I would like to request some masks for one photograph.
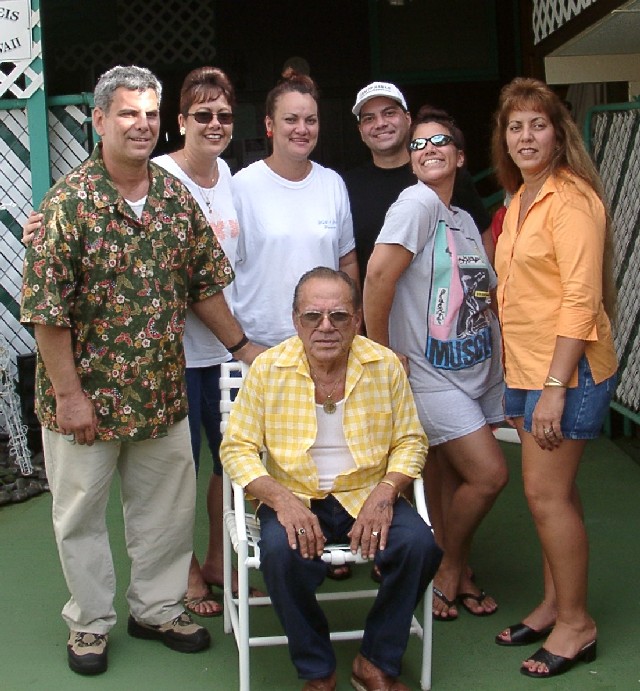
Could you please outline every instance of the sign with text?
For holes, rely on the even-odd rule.
[[[0,0],[0,62],[13,62],[30,59],[32,50],[31,15],[30,0]]]

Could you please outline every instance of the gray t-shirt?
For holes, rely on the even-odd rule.
[[[419,182],[402,192],[387,214],[376,244],[399,244],[414,254],[412,262],[398,281],[389,322],[390,346],[397,352],[405,354],[410,362],[410,382],[414,392],[442,391],[459,388],[472,398],[477,398],[502,380],[501,343],[498,321],[490,307],[490,290],[496,286],[496,276],[484,252],[480,235],[470,215],[457,207],[447,208],[430,188]]]

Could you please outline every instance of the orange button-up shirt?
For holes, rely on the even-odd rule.
[[[541,389],[547,376],[558,336],[586,341],[585,353],[595,382],[599,383],[615,373],[617,365],[610,324],[602,303],[602,275],[606,220],[604,208],[599,198],[589,185],[566,170],[559,175],[550,176],[545,182],[527,213],[521,226],[517,228],[523,187],[516,193],[509,206],[496,250],[496,269],[498,276],[498,305],[504,344],[505,377],[509,387],[527,389]],[[577,386],[577,372],[573,372],[569,386]]]

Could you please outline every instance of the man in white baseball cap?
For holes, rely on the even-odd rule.
[[[397,86],[389,82],[375,81],[361,89],[358,93],[352,111],[357,118],[361,139],[371,152],[371,160],[365,164],[346,172],[343,176],[348,190],[353,220],[357,256],[360,269],[360,280],[363,287],[367,264],[388,209],[404,189],[416,182],[410,163],[408,143],[411,118],[405,97]],[[461,169],[456,179],[452,203],[468,211],[481,232],[490,227],[491,217],[485,209],[467,170]]]
[[[371,99],[378,97],[385,97],[395,101],[400,104],[405,112],[408,110],[406,102],[403,94],[394,84],[386,82],[373,82],[362,89],[358,92],[354,106],[351,110],[356,117],[360,117],[361,106]]]

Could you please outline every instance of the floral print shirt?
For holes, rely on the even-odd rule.
[[[84,392],[94,402],[98,419],[98,440],[136,441],[164,436],[170,426],[187,416],[182,339],[187,305],[217,294],[234,279],[232,269],[196,202],[181,183],[156,165],[149,163],[150,185],[140,220],[109,178],[98,144],[91,157],[55,185],[46,196],[41,207],[45,220],[26,253],[23,278],[21,322],[71,328],[75,364]],[[36,409],[43,427],[56,430],[55,393],[41,358],[37,358]]]

